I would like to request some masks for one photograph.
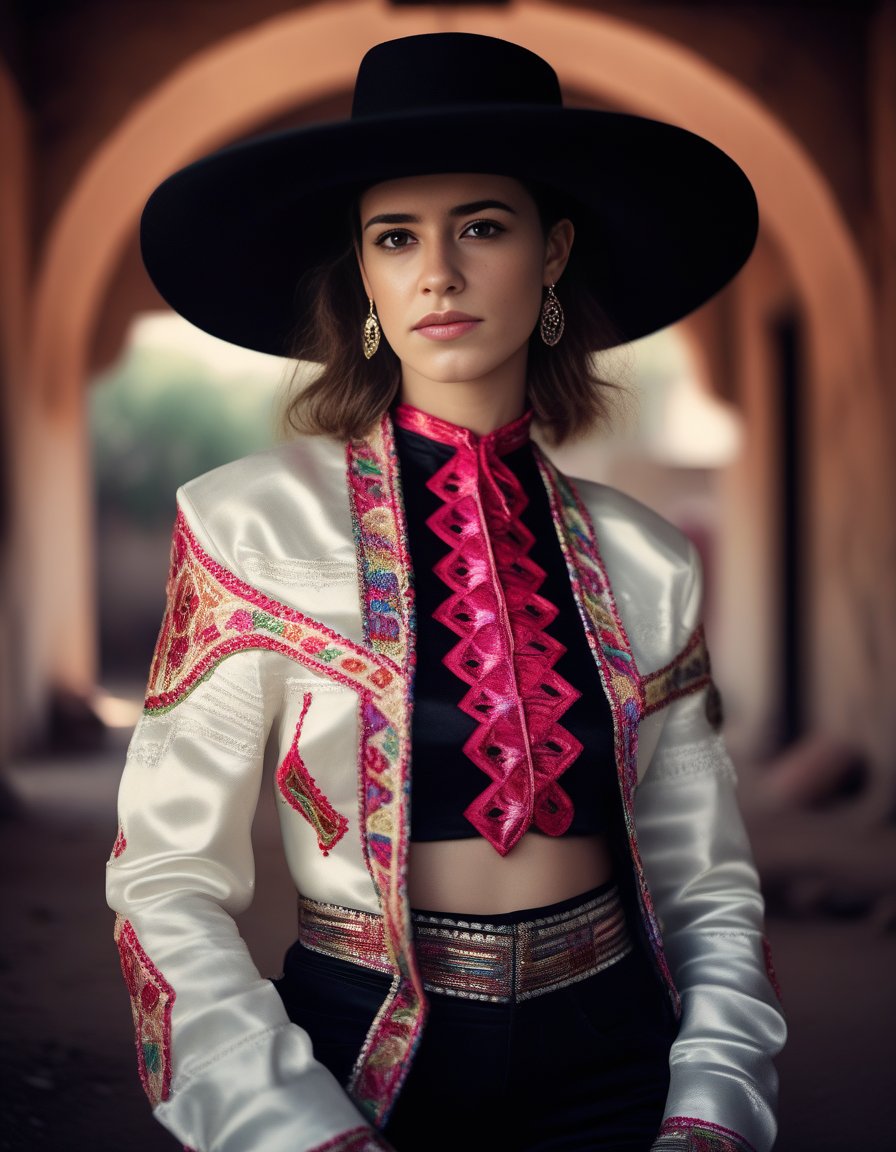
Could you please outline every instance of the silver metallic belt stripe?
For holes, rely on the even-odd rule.
[[[416,912],[412,914],[416,955],[426,990],[433,993],[498,1003],[524,1001],[583,980],[619,961],[633,949],[617,887],[613,887],[561,913],[508,924]],[[385,944],[382,917],[375,914],[302,898],[299,903],[299,942],[317,953],[387,974],[394,972]]]

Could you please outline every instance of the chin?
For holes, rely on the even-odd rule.
[[[408,364],[421,379],[431,381],[435,384],[473,384],[481,380],[485,380],[506,362],[501,359],[484,359],[477,357],[457,355],[436,364]]]

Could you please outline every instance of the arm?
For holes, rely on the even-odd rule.
[[[768,1152],[774,1141],[777,1076],[771,1059],[783,1045],[786,1029],[767,973],[762,900],[746,834],[736,801],[734,770],[720,735],[711,727],[711,686],[675,701],[667,707],[661,737],[636,797],[636,821],[642,857],[672,972],[682,999],[682,1023],[670,1056],[671,1079],[664,1124],[654,1152],[744,1152]],[[701,585],[698,561],[692,556],[692,579],[680,615],[685,636],[699,621]]]
[[[258,973],[231,917],[250,903],[254,883],[251,826],[263,769],[263,750],[280,701],[277,672],[285,658],[260,651],[244,651],[229,657],[167,712],[143,717],[132,740],[120,792],[120,831],[107,872],[107,897],[117,914],[116,937],[134,1012],[141,1077],[159,1120],[190,1148],[222,1152],[300,1152],[311,1149],[344,1152],[383,1147],[334,1077],[314,1058],[307,1035],[289,1021],[274,986]],[[177,588],[176,566],[169,589]]]

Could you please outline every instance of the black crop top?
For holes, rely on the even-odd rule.
[[[395,431],[415,587],[417,634],[412,741],[414,770],[411,803],[411,836],[416,842],[486,836],[503,855],[527,829],[555,835],[606,833],[618,802],[611,713],[574,599],[545,488],[528,434],[528,417],[483,438],[399,404],[395,412]],[[536,780],[535,811],[519,817],[513,782],[515,748],[531,747]],[[482,615],[465,593],[471,570],[483,587],[480,595],[492,598],[504,627],[497,629],[487,608]],[[503,651],[489,663],[488,649],[499,631],[505,636]],[[524,596],[510,587],[518,576],[530,585]],[[516,766],[528,777],[529,759]],[[463,476],[454,472],[465,453]],[[493,525],[483,541],[482,524]],[[516,514],[500,515],[513,504]],[[451,442],[459,434],[467,445]],[[516,820],[516,832],[506,830]]]

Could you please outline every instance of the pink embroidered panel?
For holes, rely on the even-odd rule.
[[[277,651],[356,690],[380,696],[391,687],[396,669],[386,657],[375,654],[298,612],[261,594],[212,559],[198,544],[183,514],[179,511],[174,532],[168,588],[168,603],[150,672],[145,708],[149,712],[162,712],[174,706],[213,670],[220,661],[237,652],[256,648]]]
[[[459,707],[479,725],[464,746],[464,752],[492,781],[464,812],[468,820],[504,856],[533,825],[548,835],[561,836],[573,820],[573,806],[558,780],[583,749],[559,721],[580,693],[553,669],[566,647],[546,633],[558,609],[538,593],[546,574],[528,555],[535,540],[520,519],[528,501],[517,478],[500,457],[528,441],[530,415],[484,437],[401,404],[394,415],[399,425],[455,447],[455,454],[427,483],[443,503],[426,523],[451,550],[434,570],[450,591],[434,617],[461,638],[444,659],[445,665],[469,687]]]
[[[304,720],[311,702],[311,693],[304,693],[303,704],[291,747],[277,771],[277,786],[280,793],[290,806],[302,816],[314,828],[317,835],[319,847],[325,856],[344,835],[348,828],[348,820],[334,808],[321,791],[310,774],[299,752],[299,741]]]
[[[112,858],[116,859],[121,856],[127,846],[127,842],[123,828],[119,826],[112,850]]]
[[[118,947],[122,971],[130,995],[140,1078],[147,1096],[154,1107],[168,1098],[170,1092],[171,1070],[171,1012],[176,997],[174,991],[143,950],[130,922],[117,917],[115,929],[115,939]]]

